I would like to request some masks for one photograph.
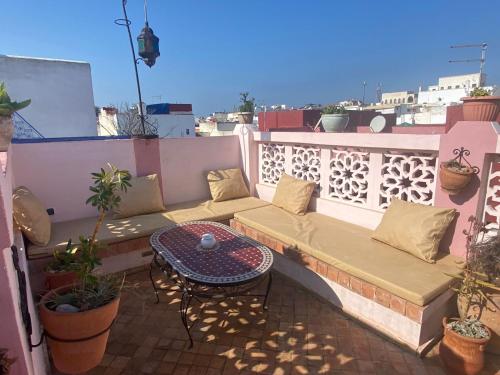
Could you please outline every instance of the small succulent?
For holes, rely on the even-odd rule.
[[[475,88],[468,94],[472,97],[479,97],[490,96],[492,92],[489,90],[481,87],[477,87]]]
[[[322,114],[346,114],[347,112],[347,110],[341,105],[328,105],[322,108]]]
[[[479,320],[473,319],[467,319],[465,320],[459,320],[448,323],[447,326],[448,328],[462,336],[476,339],[480,339],[489,338],[489,333],[483,324]]]
[[[26,107],[31,103],[30,99],[20,102],[12,102],[7,92],[6,87],[3,81],[0,85],[0,116],[11,116],[13,113]]]

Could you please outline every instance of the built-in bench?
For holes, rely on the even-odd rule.
[[[275,268],[331,302],[353,316],[398,341],[421,353],[442,331],[441,320],[453,306],[453,292],[449,289],[452,279],[447,273],[455,273],[459,259],[448,254],[441,254],[436,263],[431,264],[371,238],[371,230],[314,212],[308,212],[303,216],[295,215],[273,205],[237,213],[231,223],[233,228],[261,242],[282,255],[275,258]]]
[[[150,260],[149,236],[157,230],[169,224],[187,221],[204,220],[229,223],[236,213],[269,205],[269,203],[254,197],[246,197],[219,202],[209,201],[193,201],[167,206],[165,211],[114,220],[110,216],[105,219],[97,237],[100,244],[105,245],[100,252],[103,262],[102,268],[106,272],[116,272],[147,264]],[[73,240],[73,244],[78,244],[78,236],[91,234],[96,223],[96,217],[90,217],[81,219],[52,223],[50,242],[45,246],[39,246],[32,244],[27,244],[27,251],[33,288],[43,285],[43,271],[52,258],[54,250],[63,251],[69,239]]]

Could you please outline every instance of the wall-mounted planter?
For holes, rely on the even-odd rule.
[[[13,138],[14,128],[12,118],[9,114],[9,116],[1,116],[0,114],[0,152],[6,152],[11,142],[12,136]]]
[[[494,121],[497,119],[500,109],[500,96],[483,96],[479,97],[465,97],[461,99],[463,102],[463,116],[465,121]]]
[[[455,195],[462,191],[470,182],[475,172],[472,167],[464,166],[460,168],[455,167],[449,165],[449,162],[442,162],[440,166],[439,174],[441,183],[441,188],[447,192],[451,195]]]

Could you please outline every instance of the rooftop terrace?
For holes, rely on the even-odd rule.
[[[390,273],[379,283],[371,270],[348,268],[351,255],[362,252],[361,246],[348,246],[342,254],[336,252],[340,245],[354,243],[341,236],[351,235],[368,243],[371,230],[376,229],[393,197],[423,205],[457,209],[458,214],[441,241],[440,258],[464,259],[466,239],[462,232],[468,228],[468,218],[473,214],[498,229],[498,171],[500,167],[499,123],[460,121],[444,134],[389,134],[254,132],[248,125],[238,125],[233,136],[181,139],[107,139],[52,142],[13,143],[5,153],[1,153],[0,200],[0,291],[0,348],[7,348],[16,361],[12,367],[12,374],[44,374],[53,371],[45,340],[38,346],[41,331],[37,303],[45,288],[43,269],[51,258],[50,251],[60,243],[44,247],[31,245],[13,224],[12,189],[25,185],[39,198],[45,208],[52,208],[52,237],[70,228],[83,228],[82,223],[96,216],[95,208],[85,204],[91,174],[109,162],[129,171],[134,176],[157,174],[166,211],[162,219],[171,223],[193,220],[214,220],[230,224],[234,229],[272,249],[274,257],[273,280],[268,311],[262,311],[261,300],[237,299],[206,306],[193,330],[194,346],[190,348],[178,314],[180,295],[155,270],[154,280],[164,288],[156,305],[146,270],[151,261],[150,237],[152,216],[145,215],[123,222],[107,219],[101,240],[109,245],[103,252],[102,273],[127,272],[127,280],[139,285],[123,291],[117,320],[113,325],[103,361],[91,374],[148,373],[203,374],[261,373],[268,374],[364,373],[441,374],[443,370],[437,356],[443,316],[456,316],[455,297],[436,266],[400,252],[387,258],[385,264],[402,261],[407,267],[401,272],[410,286],[406,295]],[[267,226],[252,227],[239,202],[229,209],[210,200],[206,177],[208,170],[240,167],[251,195],[269,207],[282,173],[317,184],[308,209],[315,215],[293,216],[287,237],[267,232],[276,223],[270,220]],[[439,163],[454,157],[453,151],[462,146],[470,151],[468,161],[480,170],[463,192],[453,196],[440,189]],[[435,295],[420,288],[428,279],[412,275],[411,264],[436,277]],[[488,354],[484,374],[493,374],[500,369],[498,357]],[[320,216],[326,227],[309,227]],[[312,252],[309,248],[322,246],[328,241],[327,250]],[[326,240],[320,241],[321,228],[327,228]],[[60,239],[68,239],[65,231]]]

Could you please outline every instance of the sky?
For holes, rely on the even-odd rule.
[[[489,84],[500,84],[500,1],[424,0],[408,1],[262,0],[247,1],[233,0],[148,0],[149,23],[160,40],[161,55],[152,69],[141,63],[139,67],[144,102],[152,103],[160,101],[174,103],[192,103],[195,114],[207,114],[215,111],[232,110],[238,102],[240,92],[249,91],[258,104],[283,104],[299,106],[309,103],[329,103],[350,98],[361,98],[366,80],[366,101],[375,101],[377,84],[381,83],[383,91],[418,90],[418,87],[436,83],[439,76],[478,72],[480,63],[450,64],[449,59],[480,58],[479,49],[449,49],[454,44],[489,43],[485,68]],[[132,60],[126,29],[113,24],[114,19],[122,17],[121,0],[0,0],[0,54],[88,61],[91,65],[95,102],[98,106],[137,102]],[[128,0],[127,8],[134,40],[144,25],[143,0]]]

